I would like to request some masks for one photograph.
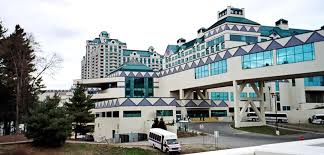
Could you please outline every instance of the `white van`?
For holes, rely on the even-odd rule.
[[[164,152],[179,152],[181,151],[181,147],[177,140],[177,135],[174,133],[158,128],[152,128],[149,133],[149,137],[148,139],[150,144],[155,148],[157,148],[163,151]]]
[[[324,124],[324,114],[317,114],[313,115],[310,119],[309,117],[309,122],[315,124]]]
[[[286,113],[276,113],[278,114],[274,113],[266,112],[265,115],[266,122],[276,122],[276,119],[278,123],[288,123],[288,118]],[[255,112],[249,112],[247,115],[247,120],[250,121],[258,121],[259,119]]]

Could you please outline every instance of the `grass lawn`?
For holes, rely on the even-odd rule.
[[[262,134],[271,135],[276,135],[275,130],[275,128],[267,126],[259,126],[257,127],[248,127],[234,128],[236,129],[249,132]],[[280,134],[281,135],[286,135],[301,134],[301,132],[294,131],[282,129],[279,128]]]
[[[287,123],[289,124],[282,124],[282,126],[285,126],[290,127],[290,126],[298,129],[301,128],[299,129],[304,129],[308,130],[306,129],[313,130],[321,132],[324,132],[324,125],[313,124],[309,123],[305,123],[297,124],[299,123],[293,124]]]
[[[108,145],[86,144],[72,144],[67,143],[63,147],[57,148],[44,148],[34,147],[29,144],[10,145],[2,146],[0,148],[0,155],[48,155],[46,154],[53,155],[66,155],[64,154],[73,155],[99,155],[103,154],[108,155],[161,155],[162,153],[157,150],[152,150],[137,148],[125,148],[116,146]]]

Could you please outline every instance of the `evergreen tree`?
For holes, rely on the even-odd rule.
[[[36,102],[36,94],[33,94],[34,90],[31,85],[33,79],[32,74],[35,70],[34,60],[35,60],[34,50],[32,44],[27,35],[22,28],[17,24],[14,32],[7,37],[3,37],[0,43],[1,55],[1,70],[4,74],[3,73],[4,81],[8,84],[7,86],[9,89],[10,93],[14,94],[14,99],[7,100],[10,102],[14,102],[15,121],[15,128],[17,132],[17,130],[22,116],[27,114],[29,107]]]
[[[73,120],[73,130],[75,134],[75,139],[77,138],[77,134],[80,133],[81,134],[85,134],[93,130],[87,126],[87,123],[93,122],[94,120],[94,116],[90,111],[93,107],[94,109],[94,104],[92,100],[90,95],[85,94],[85,88],[80,85],[78,83],[73,91],[73,97],[68,100],[71,102],[66,102],[65,105],[66,109],[68,113],[72,118]]]
[[[44,102],[40,104],[31,112],[31,116],[27,120],[27,132],[25,133],[26,137],[33,140],[33,144],[43,146],[60,146],[64,144],[66,139],[71,133],[71,119],[66,113],[65,109],[62,107],[58,107],[60,101],[60,97],[55,94],[52,98],[47,97]]]

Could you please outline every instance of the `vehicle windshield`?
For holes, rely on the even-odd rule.
[[[178,144],[177,139],[168,139],[167,141],[166,139],[167,144]]]

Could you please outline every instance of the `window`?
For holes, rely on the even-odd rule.
[[[178,110],[177,109],[176,114],[181,114],[181,112],[182,111]]]
[[[224,36],[220,36],[220,37],[214,39],[207,42],[207,48],[211,46],[217,45],[224,42]]]
[[[304,82],[305,86],[324,86],[324,76],[316,76],[314,77],[310,77],[304,78]]]
[[[283,106],[283,111],[290,111],[290,106]]]
[[[109,112],[106,112],[106,117],[112,117],[111,114],[113,113]]]
[[[199,67],[195,68],[195,78],[197,79],[209,76],[209,66],[207,65],[206,65]]]
[[[301,62],[306,61],[314,60],[315,58],[314,50],[314,46],[312,42],[311,44],[307,44],[291,47],[279,49],[277,49],[277,64],[285,64]]]
[[[222,61],[215,62],[210,64],[211,68],[211,73],[209,74],[214,75],[225,73],[227,72],[227,60],[220,60]]]
[[[226,117],[227,115],[227,111],[225,110],[211,110],[211,117]]]
[[[272,51],[266,51],[264,52],[255,53],[251,54],[243,55],[241,58],[242,65],[242,69],[247,69],[263,67],[270,66],[273,64],[273,58]]]
[[[230,94],[230,99],[233,103],[234,99],[234,93],[232,91]]]
[[[246,42],[250,44],[258,42],[258,38],[254,36],[250,36],[238,35],[230,35],[230,40],[233,41],[239,41]]]
[[[157,116],[173,116],[173,110],[157,110],[156,113]]]
[[[275,86],[276,92],[279,92],[279,87],[280,89],[279,85],[279,81],[275,81]]]
[[[119,111],[113,111],[113,116],[114,118],[118,118],[119,116]]]
[[[247,97],[247,93],[245,92],[241,92],[240,95],[241,98],[246,98]]]
[[[150,97],[154,95],[153,86],[153,78],[144,78],[130,77],[126,77],[125,80],[125,87],[126,85],[125,92],[125,97]]]
[[[101,117],[106,117],[105,114],[105,112],[102,112]]]
[[[228,92],[211,92],[211,100],[219,100],[228,101],[229,97],[228,96]]]
[[[257,98],[257,94],[254,92],[250,92],[249,95],[250,98]]]
[[[141,111],[123,111],[123,117],[141,117]]]

